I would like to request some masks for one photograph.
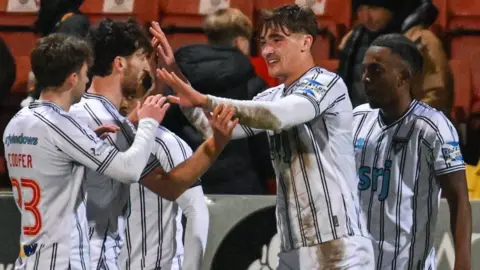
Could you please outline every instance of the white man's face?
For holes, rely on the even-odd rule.
[[[145,72],[150,72],[150,64],[146,54],[142,50],[138,50],[131,56],[127,60],[127,67],[124,71],[121,84],[122,90],[124,96],[132,96],[136,94],[138,88],[138,84],[141,83],[141,79]]]
[[[297,65],[293,64],[302,59],[301,55],[304,48],[305,39],[308,35],[300,33],[292,33],[285,28],[283,32],[281,28],[264,28],[260,39],[261,53],[266,62],[270,76],[280,79],[290,77],[288,76],[297,71],[293,70]]]

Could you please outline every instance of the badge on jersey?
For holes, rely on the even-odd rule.
[[[296,90],[306,95],[308,95],[316,99],[316,100],[320,100],[325,94],[327,92],[327,88],[319,82],[312,79],[305,79],[301,81],[300,81],[296,87],[299,90]]]
[[[365,139],[361,138],[360,138],[358,139],[357,139],[354,145],[354,150],[359,150],[363,149],[365,143]]]
[[[458,162],[463,160],[463,157],[460,150],[460,146],[458,142],[451,141],[453,142],[446,142],[442,147],[442,153],[444,157],[447,164],[452,164],[450,163]]]

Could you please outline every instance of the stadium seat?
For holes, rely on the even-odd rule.
[[[445,30],[447,26],[448,12],[448,5],[447,0],[432,0],[433,4],[438,8],[438,16],[433,26],[431,27],[436,28],[440,28],[441,30]]]
[[[320,60],[332,58],[335,54],[337,43],[341,37],[351,25],[351,1],[347,0],[315,0],[315,2],[304,0],[265,0],[261,1],[256,1],[254,5],[255,13],[258,14],[263,9],[269,9],[288,4],[292,4],[296,3],[300,5],[309,3],[313,3],[312,7],[317,15],[317,19],[319,26],[322,30],[314,46],[313,52],[315,60]]]
[[[478,30],[466,31],[459,30],[454,33],[456,34],[451,33],[450,53],[451,59],[458,59],[466,61],[470,61],[473,55],[477,54],[480,50],[480,31],[476,32]]]
[[[480,29],[480,0],[448,0],[448,11],[450,15],[450,18],[448,18],[448,28],[451,29],[465,28],[470,29]]]
[[[131,17],[136,19],[140,23],[144,24],[158,19],[159,12],[160,8],[160,0],[133,0],[133,8],[132,12],[127,12],[115,11],[115,8],[112,8],[112,11],[104,11],[104,4],[105,0],[85,0],[81,7],[81,11],[85,13],[89,18],[92,23],[95,23],[106,17],[117,20],[124,20]],[[124,3],[129,1],[109,1],[115,3],[120,2]]]
[[[253,0],[221,0],[217,1],[205,0],[180,1],[176,0],[162,0],[160,8],[161,18],[160,22],[165,31],[174,50],[177,49],[183,45],[192,44],[201,44],[206,43],[207,40],[201,28],[205,15],[214,11],[219,8],[228,7],[237,8],[241,10],[245,15],[251,19],[253,18]]]

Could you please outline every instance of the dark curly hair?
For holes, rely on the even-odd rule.
[[[31,60],[31,67],[36,79],[36,87],[41,91],[48,87],[58,87],[62,85],[70,74],[75,73],[79,73],[84,64],[91,65],[93,61],[93,54],[90,45],[85,41],[76,37],[58,33],[54,33],[42,38],[37,41],[36,46],[32,51],[30,56]]]
[[[270,10],[263,10],[261,16],[261,30],[272,29],[280,29],[287,35],[284,30],[287,30],[292,33],[302,33],[311,35],[315,41],[318,31],[316,16],[312,9],[306,5],[301,7],[295,4],[293,5],[286,5]]]
[[[112,72],[112,63],[117,56],[126,57],[133,55],[136,51],[141,50],[150,57],[153,51],[149,38],[145,32],[135,20],[131,19],[127,21],[114,21],[110,19],[103,19],[100,23],[97,28],[91,30],[89,34],[89,38],[92,43],[95,56],[95,61],[90,71],[91,75],[104,77],[110,75]]]

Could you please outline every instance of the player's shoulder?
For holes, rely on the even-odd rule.
[[[371,108],[370,104],[367,103],[359,105],[353,109],[353,112],[354,116],[362,116],[366,115],[371,116],[376,116],[378,113],[378,109],[375,109]]]
[[[307,86],[312,87],[312,86],[316,87],[320,87],[328,90],[332,88],[344,88],[346,91],[346,86],[343,81],[341,77],[337,74],[320,67],[313,67],[307,72],[302,76],[298,82],[297,87],[303,87]]]
[[[416,119],[421,121],[427,129],[436,132],[446,128],[450,130],[454,127],[450,120],[446,117],[444,113],[420,101],[416,101],[417,103],[413,111]]]
[[[282,84],[277,86],[269,88],[256,95],[253,99],[254,100],[271,100],[278,92],[279,91],[283,91],[284,87],[284,85]]]

